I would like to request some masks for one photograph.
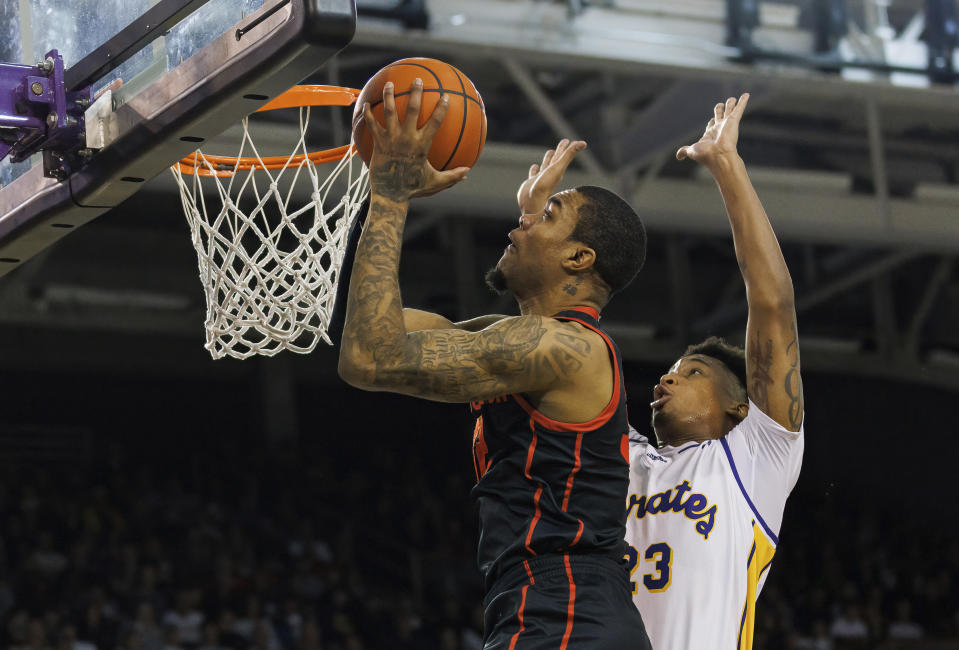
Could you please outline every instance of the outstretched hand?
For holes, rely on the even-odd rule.
[[[374,118],[369,102],[364,108],[365,121],[374,143],[370,169],[371,191],[398,202],[403,202],[415,197],[428,196],[448,188],[465,179],[469,168],[463,167],[445,171],[437,171],[429,162],[427,157],[434,137],[448,110],[448,96],[444,94],[422,128],[417,128],[422,104],[423,85],[421,79],[416,79],[410,92],[405,119],[401,123],[397,116],[393,83],[388,81],[383,88],[383,99],[385,127]]]
[[[724,103],[718,103],[714,108],[714,116],[709,122],[703,135],[698,142],[691,145],[681,147],[677,152],[676,156],[678,160],[692,159],[708,166],[721,157],[732,155],[737,155],[737,148],[740,122],[750,97],[748,93],[744,93],[738,100],[731,97]]]
[[[517,194],[517,201],[522,214],[537,213],[544,208],[550,196],[554,194],[569,165],[578,153],[587,147],[586,142],[563,139],[558,143],[557,148],[548,150],[540,164],[533,164],[530,168],[528,177],[521,185]]]

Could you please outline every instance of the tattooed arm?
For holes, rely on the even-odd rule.
[[[777,239],[762,204],[749,179],[745,166],[736,149],[740,121],[748,101],[748,94],[737,100],[733,98],[715,106],[715,114],[701,140],[692,146],[681,148],[677,154],[679,159],[690,158],[707,166],[719,186],[730,221],[737,258],[746,286],[748,313],[746,336],[747,391],[753,403],[778,423],[792,431],[798,431],[802,423],[804,408],[793,284]]]
[[[396,342],[384,343],[377,346],[371,363],[346,367],[341,351],[340,375],[352,385],[368,390],[395,392],[445,402],[463,402],[487,399],[510,393],[537,393],[568,386],[585,375],[579,370],[593,365],[588,338],[569,324],[538,316],[520,316],[507,318],[478,332],[455,329],[437,329],[408,333]]]
[[[568,385],[570,376],[581,377],[577,371],[592,358],[589,345],[572,339],[583,336],[572,325],[537,316],[507,318],[476,333],[457,329],[432,329],[416,332],[407,331],[397,278],[403,227],[411,197],[432,194],[463,179],[466,169],[438,172],[426,161],[431,142],[448,106],[443,100],[421,130],[414,118],[398,122],[391,84],[384,87],[385,128],[374,119],[368,105],[365,109],[366,124],[374,139],[374,153],[370,165],[371,193],[370,208],[357,249],[351,280],[339,364],[340,376],[350,384],[364,389],[390,391],[444,401],[465,401],[488,398],[512,392],[535,392]],[[407,115],[419,116],[423,86],[420,82],[410,93]]]

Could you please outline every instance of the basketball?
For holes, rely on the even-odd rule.
[[[370,102],[373,114],[380,123],[384,125],[383,88],[387,81],[393,81],[398,120],[404,121],[410,92],[416,77],[423,81],[423,97],[418,126],[422,127],[429,118],[444,92],[449,98],[449,109],[441,126],[435,136],[428,157],[432,166],[440,171],[462,167],[473,167],[484,146],[487,128],[484,104],[480,94],[468,77],[455,67],[439,60],[428,58],[407,58],[395,62],[378,71],[364,86],[356,102],[352,120],[353,140],[362,159],[369,165],[373,151],[373,142],[364,122],[363,105]]]

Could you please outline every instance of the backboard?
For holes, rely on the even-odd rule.
[[[72,230],[111,209],[209,138],[214,137],[312,73],[353,38],[356,20],[355,0],[7,0],[0,4],[0,62],[33,65],[54,48],[63,58],[68,90],[90,85],[100,95],[84,113],[85,164],[61,180],[46,177],[38,155],[21,163],[0,162],[0,277]],[[118,59],[126,59],[118,68],[110,69]]]

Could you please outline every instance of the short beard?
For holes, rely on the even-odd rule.
[[[505,274],[497,265],[488,271],[485,276],[486,283],[489,288],[498,295],[505,295],[508,291],[507,280]]]

